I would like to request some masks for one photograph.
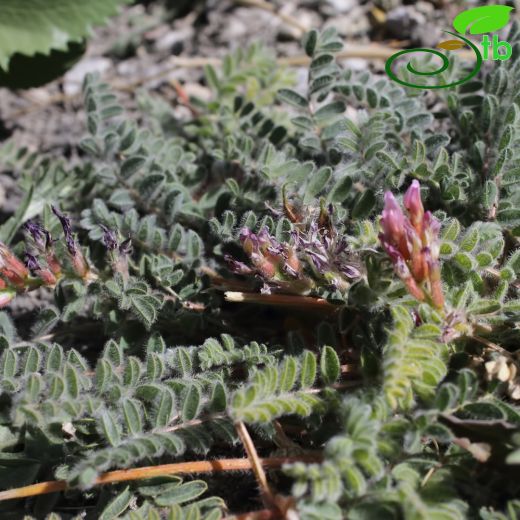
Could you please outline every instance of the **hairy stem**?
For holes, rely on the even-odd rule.
[[[213,473],[232,471],[241,471],[253,469],[250,459],[225,459],[185,462],[112,471],[102,474],[94,480],[94,485],[100,485],[131,481],[176,474]],[[46,494],[70,489],[68,483],[62,479],[57,481],[49,481],[0,492],[0,501]],[[263,467],[272,468],[279,468],[285,464],[300,462],[319,462],[322,457],[314,455],[305,455],[297,457],[276,457],[257,460],[263,472]]]

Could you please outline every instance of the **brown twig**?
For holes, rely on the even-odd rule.
[[[250,459],[240,458],[242,459],[221,459],[217,460],[185,462],[112,471],[102,474],[94,481],[94,485],[101,485],[145,479],[175,474],[212,473],[231,471],[240,471],[253,469]],[[27,497],[63,491],[69,489],[67,481],[60,480],[56,481],[49,481],[0,492],[0,501]],[[304,455],[297,457],[278,457],[258,459],[261,468],[279,468],[285,464],[297,462],[319,462],[322,458],[314,455]]]
[[[488,340],[487,339],[477,335],[469,335],[471,336],[467,336],[467,338],[474,340],[480,343],[486,347],[490,350],[493,350],[502,354],[509,357],[513,357],[511,353],[502,347]]]
[[[267,305],[278,306],[284,306],[304,308],[317,310],[320,309],[331,312],[336,311],[339,307],[329,302],[325,299],[299,295],[275,294],[267,294],[227,291],[224,294],[226,301],[236,303],[247,303]]]
[[[266,508],[276,508],[276,503],[274,495],[268,483],[266,475],[259,457],[253,442],[245,425],[242,421],[237,421],[235,424],[235,428],[243,445],[246,452],[253,472],[260,488],[262,499]]]

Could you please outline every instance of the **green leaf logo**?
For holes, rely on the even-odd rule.
[[[455,30],[464,35],[469,29],[469,34],[480,34],[493,32],[498,30],[505,26],[510,21],[510,13],[513,8],[508,6],[498,5],[484,6],[478,7],[464,11],[455,17],[453,24]]]

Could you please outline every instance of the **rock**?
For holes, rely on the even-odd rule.
[[[343,65],[348,69],[350,69],[354,71],[362,71],[367,69],[368,64],[367,60],[359,58],[350,58],[345,60],[344,59]]]
[[[163,52],[178,51],[179,47],[182,49],[184,45],[184,42],[192,38],[193,37],[194,29],[192,26],[187,26],[181,29],[169,31],[157,39],[155,43],[155,47],[158,51]],[[174,54],[179,54],[179,52],[174,52]]]
[[[187,83],[182,86],[187,95],[191,97],[192,96],[200,99],[204,101],[210,101],[212,97],[212,93],[210,89],[198,83]]]
[[[432,11],[430,4],[423,2],[418,2],[413,6],[401,6],[388,12],[386,27],[391,36],[400,39],[410,40],[413,46],[430,47],[435,47],[442,36],[441,30],[432,23],[426,20],[431,15]]]
[[[322,23],[321,17],[314,12],[307,9],[300,8],[296,9],[294,5],[285,3],[279,12],[292,18],[296,21],[303,27],[309,30],[314,27],[319,27]],[[282,39],[287,38],[299,41],[301,37],[301,31],[295,26],[282,21],[279,25],[279,32],[278,39]]]
[[[66,73],[63,79],[63,90],[66,95],[71,96],[78,94],[81,90],[82,83],[85,76],[89,73],[93,73],[97,72],[101,74],[112,67],[112,61],[104,57],[95,56],[91,57],[87,57],[81,60],[70,70]]]
[[[324,13],[329,16],[333,16],[339,14],[348,13],[352,11],[357,5],[357,0],[326,0],[322,3],[321,8]]]
[[[355,7],[350,14],[337,16],[329,18],[324,25],[324,28],[335,27],[338,31],[338,35],[351,37],[354,36],[365,35],[370,29],[370,24],[363,8]]]
[[[426,24],[426,19],[424,15],[420,13],[412,6],[400,6],[388,12],[386,25],[387,29],[391,36],[400,39],[411,39],[414,30]]]

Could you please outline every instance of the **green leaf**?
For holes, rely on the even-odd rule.
[[[352,210],[352,217],[356,219],[363,218],[369,215],[376,203],[376,198],[374,193],[371,189],[367,189],[358,197]]]
[[[465,235],[461,241],[459,246],[461,251],[469,252],[473,251],[478,243],[479,239],[479,232],[477,228],[473,228],[468,231]]]
[[[495,312],[501,308],[501,305],[499,301],[488,299],[480,299],[468,306],[467,311],[468,314],[476,314],[480,315],[485,314],[489,314]]]
[[[506,459],[506,464],[516,465],[520,464],[520,449],[517,449],[509,454]]]
[[[196,384],[191,384],[188,388],[183,398],[182,419],[185,421],[189,421],[195,418],[198,414],[201,400],[201,396],[199,388]]]
[[[214,67],[210,65],[206,65],[204,68],[205,76],[208,84],[215,92],[219,92],[220,88],[220,83]]]
[[[317,121],[321,122],[330,118],[334,116],[339,115],[344,113],[346,109],[346,105],[341,101],[336,101],[323,106],[315,112],[314,117]]]
[[[96,365],[95,378],[95,382],[97,391],[100,395],[107,390],[112,379],[113,370],[111,365],[108,361],[104,359],[100,359]]]
[[[317,369],[317,363],[315,354],[309,351],[306,351],[303,357],[300,373],[300,384],[301,388],[307,388],[311,387],[314,383],[316,377]]]
[[[340,363],[339,358],[336,352],[333,348],[329,346],[325,346],[322,351],[320,359],[320,370],[321,376],[323,380],[326,384],[331,384],[335,382],[338,378],[340,374]]]
[[[17,369],[18,357],[15,351],[11,349],[6,349],[2,355],[0,362],[0,373],[2,374],[2,378],[5,379],[15,376]]]
[[[113,415],[109,412],[105,410],[101,414],[99,422],[99,426],[102,433],[106,440],[113,446],[117,446],[121,441],[121,435],[119,427]]]
[[[153,175],[148,175],[139,183],[138,188],[139,193],[141,197],[148,200],[155,196],[162,186],[165,180],[165,176],[161,174],[151,174]]]
[[[1,0],[0,5],[0,69],[8,70],[10,57],[16,53],[32,56],[37,53],[48,54],[53,49],[66,50],[69,42],[78,42],[88,35],[92,26],[105,22],[106,18],[116,13],[118,5],[125,3],[125,0],[90,0],[86,2],[78,2],[74,0],[25,0],[21,2],[17,0]]]
[[[469,30],[469,34],[483,34],[497,31],[509,23],[510,18],[510,14],[513,9],[512,7],[500,5],[490,5],[473,8],[462,12],[456,16],[453,22],[453,26],[458,33],[465,34]]]
[[[27,220],[35,215],[28,213],[28,210],[33,198],[34,188],[32,184],[28,191],[24,195],[14,214],[0,227],[0,241],[8,245],[12,240],[21,224],[26,220]],[[0,17],[0,28],[1,26],[1,15]],[[0,40],[1,38],[1,32],[0,34]]]
[[[202,494],[207,490],[207,485],[204,481],[196,480],[182,484],[156,497],[155,502],[157,505],[165,507],[183,503],[193,500]]]
[[[141,406],[140,402],[134,399],[125,399],[122,406],[125,423],[127,430],[131,435],[136,435],[142,432],[143,428],[143,424],[141,414]]]
[[[99,520],[113,520],[123,513],[128,507],[132,501],[133,495],[128,485],[124,490],[111,501],[109,503],[105,508],[99,517]]]
[[[334,56],[330,54],[322,54],[317,57],[311,61],[310,66],[310,70],[314,71],[327,66],[331,64],[334,60]]]
[[[332,188],[328,196],[328,201],[333,202],[342,203],[348,196],[352,188],[353,184],[352,177],[344,176],[340,178]]]
[[[491,402],[474,402],[466,405],[458,412],[457,416],[465,419],[482,421],[499,420],[505,419],[505,412],[498,406]]]
[[[486,209],[492,208],[494,204],[496,204],[498,200],[498,188],[496,182],[492,180],[487,180],[484,187],[483,199],[483,203]]]
[[[279,383],[279,393],[289,392],[293,387],[296,381],[297,373],[297,363],[295,357],[289,356],[284,359],[282,367],[280,372]]]
[[[318,38],[318,32],[314,29],[305,34],[302,40],[302,44],[308,57],[312,57],[314,53],[316,46]]]
[[[69,392],[70,397],[75,398],[79,397],[80,389],[80,381],[78,373],[75,367],[71,364],[67,362],[65,369],[65,378],[68,394]]]
[[[459,236],[461,228],[460,223],[455,219],[450,219],[445,226],[442,231],[441,237],[446,240],[451,241],[455,240]]]
[[[332,174],[332,169],[329,167],[322,167],[317,171],[313,173],[308,183],[304,199],[304,202],[309,202],[321,192],[324,189],[326,184],[330,178]]]
[[[154,424],[156,428],[160,427],[164,427],[168,425],[172,419],[175,411],[175,406],[173,392],[169,388],[163,387],[158,398],[157,408],[156,408]]]
[[[299,108],[308,108],[308,100],[293,90],[289,89],[280,89],[278,92],[278,98],[282,101]]]
[[[132,304],[132,309],[141,322],[142,322],[148,330],[156,319],[157,315],[156,306],[157,300],[153,297],[146,295],[133,295],[129,297]]]
[[[226,388],[221,382],[217,382],[213,388],[210,399],[210,409],[215,412],[221,412],[225,410],[227,402]]]
[[[142,156],[132,156],[125,160],[121,167],[121,175],[124,179],[128,179],[143,167],[146,162],[146,158]]]

